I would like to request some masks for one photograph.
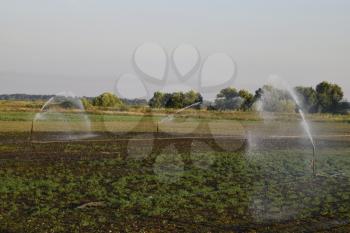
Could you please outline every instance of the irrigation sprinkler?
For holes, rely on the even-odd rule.
[[[32,143],[32,139],[34,128],[34,117],[31,122],[31,128],[29,137],[29,141]]]
[[[203,103],[201,102],[203,101],[198,101],[200,102],[197,102],[182,108],[176,111],[175,113],[167,115],[166,117],[160,120],[160,123],[163,123],[164,122],[173,120],[174,115],[178,114],[183,111],[195,106],[197,106]],[[159,121],[157,121],[157,133],[159,129],[159,127],[158,129],[159,123]]]
[[[310,128],[307,121],[303,111],[302,110],[296,98],[297,97],[293,97],[296,103],[296,109],[297,111],[300,115],[302,119],[302,122],[304,130],[305,130],[310,141],[312,146],[312,153],[313,155],[311,164],[314,177],[315,175],[316,177],[316,148],[314,140],[311,134]],[[292,96],[294,96],[293,94]]]
[[[316,153],[316,148],[314,143],[312,143],[313,153],[312,165],[313,175],[316,176],[316,157],[315,159]]]

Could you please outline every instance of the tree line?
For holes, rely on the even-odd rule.
[[[21,94],[4,94],[0,95],[0,100],[28,100],[32,101],[41,100],[47,100],[55,96],[53,95],[39,95]]]
[[[148,103],[151,108],[183,108],[199,102],[203,102],[203,98],[200,93],[191,90],[187,92],[185,92],[163,93],[158,91],[154,93],[153,97],[150,99]]]
[[[228,87],[221,90],[216,96],[215,100],[211,102],[205,101],[200,93],[192,90],[185,92],[164,93],[159,91],[155,92],[150,100],[140,99],[121,99],[112,93],[106,92],[96,97],[85,97],[81,98],[83,104],[85,108],[99,107],[100,108],[122,108],[128,106],[143,106],[147,105],[151,108],[173,108],[177,109],[186,107],[199,102],[206,103],[202,106],[209,110],[225,111],[229,110],[254,111],[263,104],[264,110],[275,112],[289,112],[296,111],[297,108],[302,108],[305,112],[312,113],[350,113],[350,103],[344,100],[344,93],[339,85],[324,81],[313,87],[307,87],[299,86],[294,88],[293,91],[296,95],[299,101],[299,106],[297,106],[291,95],[288,91],[271,86],[265,85],[257,90],[253,93],[243,89],[239,90],[233,87]],[[13,94],[11,95],[0,95],[0,100],[47,100],[55,95],[37,95]],[[197,109],[201,105],[195,105]]]
[[[305,87],[299,86],[294,88],[293,91],[297,97],[299,106],[297,107],[292,95],[289,91],[266,85],[256,90],[254,94],[244,89],[239,90],[233,87],[228,87],[220,90],[213,102],[204,101],[208,110],[214,110],[223,111],[230,110],[253,111],[263,104],[264,110],[274,112],[292,112],[300,108],[309,113],[348,113],[350,108],[350,104],[343,99],[344,95],[342,89],[339,85],[323,81],[315,87]],[[181,92],[165,93],[158,91],[154,93],[152,98],[148,102],[149,108],[173,108],[177,109],[186,107],[199,102],[203,102],[203,96],[198,92],[191,90],[186,92]],[[116,96],[109,93],[105,93],[92,99],[91,103],[95,106],[106,107],[114,107],[123,105],[123,101]],[[194,106],[199,108],[199,105]]]
[[[216,96],[215,100],[207,105],[207,110],[217,110],[221,111],[230,110],[255,111],[260,100],[264,105],[264,109],[268,111],[277,112],[295,111],[297,108],[301,108],[310,113],[348,113],[350,109],[350,104],[343,99],[344,95],[342,89],[339,85],[323,81],[314,88],[312,87],[303,87],[301,86],[295,87],[293,91],[297,98],[300,106],[297,106],[290,92],[272,86],[266,85],[252,93],[247,90],[239,90],[233,87],[228,87],[221,90]],[[155,92],[152,98],[149,100],[148,105],[152,108],[182,108],[204,100],[200,93],[199,93],[192,90],[188,92],[179,92],[169,93]]]

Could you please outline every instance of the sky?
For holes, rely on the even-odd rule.
[[[224,52],[233,57],[237,65],[238,72],[234,85],[253,91],[263,85],[271,75],[278,75],[292,85],[314,86],[324,80],[342,85],[346,98],[350,100],[350,1],[344,0],[293,0],[257,0],[239,1],[181,0],[173,1],[159,0],[141,1],[83,0],[21,0],[0,0],[0,94],[20,93],[35,94],[53,94],[68,90],[80,96],[94,96],[106,91],[112,91],[116,78],[122,74],[134,71],[131,61],[135,48],[146,41],[160,44],[169,52],[181,43],[189,43],[195,46],[204,57],[216,52]],[[130,94],[138,91],[132,89],[133,84],[130,80]]]

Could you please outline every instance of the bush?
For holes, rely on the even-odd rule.
[[[85,98],[82,98],[81,101],[84,107],[84,109],[89,109],[93,106],[92,105],[91,101]]]
[[[121,100],[115,95],[114,95],[111,93],[106,92],[94,98],[93,101],[92,100],[94,106],[103,107],[121,107],[123,104]]]

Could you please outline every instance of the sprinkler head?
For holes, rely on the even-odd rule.
[[[300,112],[298,111],[302,110],[301,106],[297,104],[296,104],[295,108],[295,112]]]

